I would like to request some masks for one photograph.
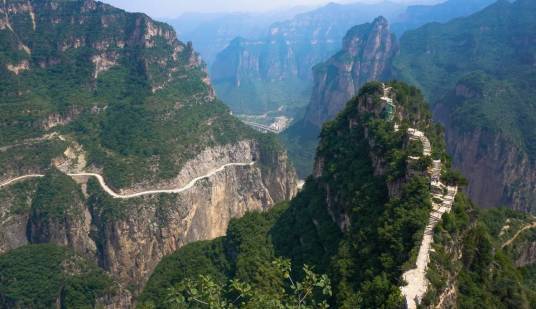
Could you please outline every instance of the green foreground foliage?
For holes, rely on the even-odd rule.
[[[282,284],[279,293],[271,294],[265,294],[248,284],[235,279],[229,281],[226,286],[220,285],[209,276],[200,275],[197,280],[187,279],[169,289],[166,302],[170,308],[212,308],[217,309],[222,308],[271,308],[275,309],[314,308],[328,308],[329,306],[325,300],[318,303],[314,296],[321,298],[331,296],[331,288],[329,278],[325,275],[317,275],[307,266],[303,267],[304,279],[300,282],[293,280],[290,260],[276,259],[272,264],[275,273],[285,280],[287,284]],[[146,304],[141,307],[152,307]]]

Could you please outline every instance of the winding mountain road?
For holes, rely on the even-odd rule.
[[[501,248],[504,248],[514,242],[521,233],[529,229],[536,228],[536,222],[534,222],[527,225],[526,225],[518,231],[517,232],[514,236],[507,241],[502,244]]]
[[[94,173],[70,173],[66,175],[74,178],[81,177],[94,177],[97,179],[103,190],[115,199],[128,199],[135,198],[147,195],[160,194],[175,194],[183,192],[190,189],[199,181],[203,179],[209,178],[214,175],[225,170],[226,167],[252,166],[256,163],[254,161],[249,163],[231,163],[225,164],[218,168],[212,170],[205,175],[195,178],[183,187],[175,189],[155,190],[151,190],[130,194],[121,195],[115,192],[107,185],[102,175]],[[40,178],[46,176],[39,174],[31,174],[14,178],[5,182],[0,184],[0,188],[2,188],[19,181],[32,178]]]
[[[8,186],[13,183],[27,179],[34,178],[41,178],[45,176],[46,175],[36,174],[28,174],[30,175],[26,175],[14,178],[0,184],[0,188],[2,188]]]

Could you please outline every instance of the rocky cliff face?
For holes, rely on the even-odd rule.
[[[76,179],[85,196],[80,201],[73,202],[69,210],[61,211],[53,218],[35,205],[40,196],[32,190],[20,192],[24,186],[35,187],[35,182],[17,184],[4,190],[1,201],[0,252],[5,252],[30,243],[52,243],[70,247],[77,253],[94,260],[123,286],[128,287],[134,296],[142,289],[152,271],[161,259],[186,244],[195,241],[211,239],[224,235],[231,218],[239,217],[250,211],[262,211],[280,201],[292,198],[296,192],[296,178],[284,154],[274,154],[261,150],[258,143],[251,141],[244,141],[234,145],[208,149],[187,164],[174,185],[180,186],[220,165],[231,162],[257,160],[257,165],[244,167],[231,167],[196,184],[192,189],[179,194],[162,194],[122,201],[112,200],[97,183],[87,178]],[[162,188],[169,187],[170,183],[161,183]]]
[[[446,105],[439,103],[433,111],[437,119],[445,125],[446,140],[449,151],[453,159],[454,166],[466,175],[469,181],[467,192],[479,206],[489,208],[503,206],[522,211],[533,211],[533,202],[536,197],[536,168],[525,151],[516,146],[510,139],[495,132],[480,128],[473,128],[467,131],[461,128],[449,117],[452,113]]]
[[[350,99],[357,94],[358,89],[367,82],[373,80],[381,80],[387,78],[390,73],[391,61],[397,50],[397,42],[395,36],[390,32],[388,21],[382,17],[378,17],[373,23],[356,26],[349,31],[343,41],[343,49],[326,62],[318,65],[314,69],[314,80],[313,93],[305,117],[305,121],[317,127],[321,127],[323,122],[336,116]]]
[[[536,56],[534,32],[536,28],[535,20],[536,2],[520,0],[516,1],[499,1],[470,16],[456,19],[444,24],[434,23],[404,34],[400,41],[400,51],[394,62],[394,78],[414,82],[422,87],[433,107],[435,117],[445,125],[449,149],[453,156],[454,163],[469,179],[469,194],[481,207],[492,207],[507,206],[516,210],[533,211],[536,198],[535,165],[536,143],[534,93],[534,60]],[[474,4],[482,5],[487,1],[473,1]],[[462,41],[464,46],[459,48]]]
[[[101,75],[115,67],[124,66],[123,60],[127,57],[142,68],[153,92],[161,89],[178,78],[178,65],[204,69],[199,57],[190,47],[177,40],[175,33],[170,26],[151,20],[148,16],[141,14],[127,14],[123,11],[102,3],[89,0],[66,3],[61,1],[28,1],[6,1],[0,5],[0,28],[5,34],[4,40],[11,53],[2,59],[3,69],[16,75],[37,69],[60,68],[77,63],[92,66],[91,70],[78,72],[83,74],[78,79],[91,78],[95,80]],[[45,34],[56,32],[58,27],[63,27],[65,32],[51,42]],[[156,51],[164,46],[170,57],[165,58]],[[153,50],[153,54],[145,53],[133,53],[133,49]],[[88,35],[89,29],[93,30],[94,35]],[[37,43],[39,37],[44,38]],[[82,55],[82,51],[88,51]]]

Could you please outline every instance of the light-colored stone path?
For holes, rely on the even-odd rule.
[[[413,128],[409,128],[407,132],[410,136],[410,140],[416,140],[421,142],[423,146],[423,155],[426,156],[431,156],[432,152],[431,144],[429,140],[425,135],[423,132]]]
[[[442,164],[441,160],[433,160],[431,169],[429,169],[432,198],[432,210],[430,213],[428,222],[426,226],[417,257],[415,268],[408,271],[403,274],[403,278],[407,284],[400,289],[405,298],[408,309],[416,309],[424,296],[427,290],[429,282],[426,277],[427,268],[430,261],[430,254],[433,241],[433,232],[436,226],[444,214],[451,211],[458,188],[451,186],[447,186],[441,183],[441,172]],[[430,141],[426,136],[425,133],[414,128],[410,128],[406,131],[409,136],[410,140],[422,142],[423,148],[422,156],[427,157],[432,156],[432,149]],[[386,104],[394,105],[391,95],[392,88],[382,84],[383,88],[383,95],[381,98]],[[400,131],[400,126],[395,122],[394,127],[395,132]],[[420,157],[409,156],[409,160],[419,160]]]
[[[97,179],[103,190],[115,199],[129,199],[147,195],[160,194],[175,194],[183,192],[190,189],[199,181],[203,179],[209,178],[214,175],[225,170],[226,167],[254,166],[255,162],[251,162],[249,163],[229,163],[211,171],[205,175],[196,178],[192,180],[187,184],[181,188],[165,190],[151,190],[130,194],[121,195],[115,192],[105,183],[104,179],[101,175],[94,173],[68,173],[67,175],[74,178],[83,177],[94,177]],[[31,174],[18,177],[8,180],[0,184],[0,188],[2,188],[19,181],[32,178],[39,178],[44,177],[44,175],[38,174]]]
[[[26,175],[14,178],[13,179],[1,180],[0,181],[4,181],[1,183],[0,184],[0,188],[2,188],[10,185],[16,182],[22,181],[28,179],[35,178],[39,178],[44,177],[44,175],[38,174],[28,174],[30,175]]]
[[[383,82],[382,84],[383,91],[383,95],[380,99],[382,100],[389,105],[393,106],[395,109],[394,113],[396,114],[396,105],[395,107],[392,97],[391,99],[392,87],[386,87],[386,86]],[[397,132],[399,131],[399,126],[395,121],[394,126],[394,131]],[[395,116],[393,115],[392,120],[394,120]]]
[[[425,229],[417,257],[415,268],[408,271],[403,274],[403,279],[407,284],[400,289],[405,298],[408,309],[416,309],[424,296],[427,290],[429,283],[426,277],[427,268],[430,261],[430,254],[433,241],[433,232],[436,226],[444,214],[451,211],[458,188],[451,186],[446,186],[440,182],[442,160],[433,160],[432,166],[429,170],[430,176],[431,192],[433,197],[432,202],[432,210],[430,213],[428,223]],[[432,152],[431,143],[424,133],[414,128],[409,128],[407,132],[412,140],[419,140],[423,145],[423,156],[431,156]],[[420,157],[411,157],[410,159],[418,160]],[[436,203],[437,199],[441,203]]]

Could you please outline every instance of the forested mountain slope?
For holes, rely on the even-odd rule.
[[[113,304],[124,306],[128,305],[120,291],[119,285],[93,263],[64,248],[47,244],[42,245],[33,245],[17,249],[0,256],[0,301],[2,308],[50,308],[58,305],[64,308],[93,308],[113,306]],[[31,270],[27,265],[32,265]]]
[[[376,45],[362,45],[366,53],[357,53],[352,57],[350,52],[344,50],[319,67],[325,70],[319,76],[304,122],[298,122],[286,132],[285,137],[293,158],[299,163],[300,174],[309,174],[311,165],[300,162],[310,162],[316,140],[314,130],[325,119],[329,119],[342,108],[340,102],[354,96],[360,81],[354,77],[373,76],[374,70],[367,70],[367,63],[378,64],[372,68],[381,68],[379,78],[403,80],[420,86],[432,106],[436,119],[445,125],[448,148],[453,157],[454,165],[465,173],[469,180],[468,194],[482,207],[507,206],[518,210],[531,211],[536,197],[536,167],[534,163],[534,127],[536,123],[533,87],[536,82],[534,78],[536,11],[534,2],[523,0],[512,2],[502,0],[473,15],[444,23],[430,23],[415,30],[406,32],[396,45],[387,39],[378,40]],[[390,57],[385,46],[397,47],[398,52]],[[303,147],[294,147],[297,143]]]
[[[293,303],[292,290],[283,291],[293,284],[281,272],[279,256],[290,260],[293,266],[290,275],[294,281],[312,277],[310,273],[301,271],[303,264],[311,265],[315,272],[328,274],[333,292],[327,300],[334,308],[400,308],[406,302],[400,288],[405,285],[401,275],[416,266],[422,239],[429,233],[434,237],[427,272],[427,293],[421,300],[421,304],[428,306],[436,304],[441,308],[466,305],[490,304],[490,308],[516,307],[529,308],[531,291],[526,288],[526,278],[503,252],[486,225],[493,220],[483,221],[479,212],[460,191],[452,201],[451,212],[443,215],[433,230],[427,228],[437,211],[438,193],[430,184],[430,174],[438,173],[431,161],[440,159],[440,182],[450,185],[463,184],[463,179],[451,170],[440,128],[431,122],[431,115],[418,89],[399,83],[391,83],[384,88],[378,82],[366,85],[336,118],[324,125],[316,159],[315,172],[295,199],[266,213],[253,213],[231,223],[226,236],[211,242],[196,243],[183,248],[164,260],[155,271],[141,297],[143,304],[164,308],[167,301],[175,301],[196,309],[199,304],[193,297],[205,295],[187,288],[197,286],[195,282],[213,282],[222,289],[236,292],[241,283],[246,283],[253,290],[233,306],[240,308],[245,304],[262,304],[266,309],[281,303]],[[326,301],[326,295],[319,292],[303,306]],[[525,215],[510,212],[500,215],[493,224],[503,224],[505,218]],[[428,138],[429,146],[411,137],[418,131]],[[228,296],[231,303],[237,294],[213,294],[212,301]],[[238,280],[226,285],[228,278]],[[463,258],[455,253],[463,250]],[[390,109],[389,99],[396,108]],[[391,87],[386,98],[385,90]]]
[[[479,13],[444,24],[431,24],[407,33],[401,38],[400,53],[395,60],[395,77],[420,85],[434,107],[434,115],[446,126],[449,149],[453,156],[455,165],[463,170],[470,180],[469,193],[478,204],[485,207],[505,205],[520,210],[531,211],[536,199],[536,129],[535,80],[534,68],[536,57],[536,5],[535,1],[519,0],[513,3],[501,0]]]
[[[0,167],[0,255],[30,244],[49,243],[64,246],[108,272],[119,285],[121,298],[111,300],[107,305],[131,304],[162,257],[189,242],[219,237],[225,233],[229,220],[252,210],[267,209],[276,203],[290,198],[296,193],[296,177],[283,149],[272,136],[256,133],[231,116],[229,109],[215,97],[202,61],[190,45],[179,42],[171,26],[151,20],[145,14],[131,14],[97,1],[23,0],[0,2]],[[17,305],[25,307],[25,300],[2,291],[0,295],[1,306]],[[32,264],[25,264],[26,272],[33,272]]]

